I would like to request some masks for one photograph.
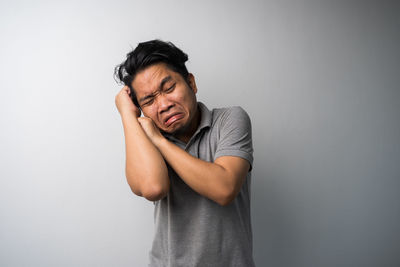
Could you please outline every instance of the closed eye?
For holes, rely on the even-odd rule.
[[[172,86],[164,90],[166,93],[172,92],[174,89],[176,84],[174,83]]]
[[[145,106],[151,105],[154,101],[155,97],[161,92],[157,92],[159,93],[156,93],[152,95],[147,96],[143,99],[143,103],[140,105]],[[169,93],[173,91],[175,89],[176,83],[173,84],[173,85],[163,90],[165,94],[166,93]]]
[[[154,97],[150,97],[148,98],[147,98],[145,102],[142,103],[143,106],[146,106],[152,104],[154,101]]]

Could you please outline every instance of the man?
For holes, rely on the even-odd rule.
[[[115,70],[116,77],[126,85],[117,95],[115,101],[123,122],[126,146],[126,178],[134,194],[155,202],[155,236],[150,254],[150,266],[222,266],[254,266],[252,255],[252,235],[250,215],[250,174],[253,157],[250,120],[246,112],[239,107],[216,109],[211,111],[203,104],[196,99],[197,88],[194,76],[187,71],[185,64],[189,57],[172,43],[168,43],[158,40],[153,40],[139,44]]]

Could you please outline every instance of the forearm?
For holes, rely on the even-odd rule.
[[[184,182],[195,191],[200,194],[222,205],[229,204],[237,194],[243,182],[243,179],[235,179],[235,173],[227,169],[222,165],[215,162],[213,163],[204,161],[191,155],[166,139],[164,137],[155,143],[164,158]]]
[[[128,183],[134,193],[153,201],[160,199],[168,193],[169,189],[169,180],[167,168],[164,159],[158,150],[149,139],[143,130],[134,114],[130,113],[122,114],[122,119],[124,130],[126,150],[126,175]]]

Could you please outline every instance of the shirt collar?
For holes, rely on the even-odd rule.
[[[201,116],[200,122],[198,128],[195,133],[194,136],[204,128],[209,127],[212,125],[212,114],[208,109],[202,102],[198,102],[198,105]]]

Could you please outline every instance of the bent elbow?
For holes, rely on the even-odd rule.
[[[153,186],[149,186],[143,189],[142,193],[142,197],[143,197],[150,201],[157,201],[163,198],[167,195],[168,191],[160,186],[151,185]]]
[[[225,199],[218,200],[217,203],[221,206],[227,206],[231,204],[233,202],[234,198],[223,198]]]
[[[218,199],[216,201],[219,205],[223,206],[227,206],[231,204],[234,200],[237,194],[233,191],[230,191],[220,195]]]

